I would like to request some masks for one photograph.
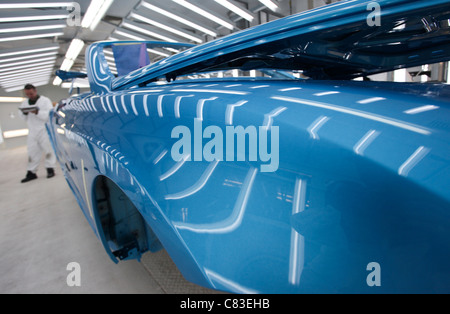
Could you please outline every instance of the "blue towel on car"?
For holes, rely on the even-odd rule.
[[[146,66],[150,64],[150,59],[147,50],[146,44],[134,44],[132,45],[113,45],[112,47],[119,76],[123,76],[128,74],[133,71],[141,68]]]

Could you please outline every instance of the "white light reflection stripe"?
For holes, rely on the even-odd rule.
[[[228,105],[226,111],[226,116],[225,121],[227,125],[233,125],[234,115],[234,111],[236,107],[239,107],[244,105],[249,102],[247,101],[241,101],[237,103],[232,105]]]
[[[175,116],[177,119],[181,118],[180,110],[181,104],[181,100],[184,98],[190,98],[195,96],[193,95],[190,95],[186,96],[178,96],[175,101],[174,106]]]
[[[336,91],[330,91],[326,92],[318,93],[314,94],[314,96],[318,96],[319,97],[331,95],[338,94],[340,94],[340,92]]]
[[[157,165],[165,156],[168,152],[168,151],[166,148],[165,150],[161,152],[161,154],[157,157],[153,163],[155,164],[153,165]]]
[[[137,116],[139,115],[137,109],[136,110],[136,105],[135,101],[136,95],[132,95],[131,98],[131,103],[134,114]]]
[[[159,177],[160,181],[163,181],[167,179],[176,173],[191,157],[190,153],[189,155],[185,155],[183,159],[177,163],[168,171],[164,174]]]
[[[265,118],[263,124],[263,128],[267,130],[272,127],[273,123],[273,119],[278,116],[282,113],[287,110],[287,107],[278,107],[278,108],[269,113],[265,115]]]
[[[403,112],[410,115],[412,115],[417,114],[425,112],[439,109],[440,107],[433,105],[428,105],[424,106],[412,109]]]
[[[431,131],[425,128],[404,122],[386,117],[366,112],[329,104],[303,99],[294,98],[281,96],[273,96],[272,99],[277,100],[294,103],[325,109],[343,113],[382,123],[424,135],[431,135]]]
[[[374,98],[365,99],[357,102],[360,104],[367,104],[380,101],[386,100],[386,98],[380,97],[372,97]]]
[[[311,138],[315,140],[319,140],[320,138],[317,133],[321,127],[322,128],[330,119],[331,118],[324,116],[322,116],[315,120],[311,126],[307,129],[310,134]]]
[[[202,176],[193,186],[184,191],[166,196],[165,199],[168,200],[176,200],[185,198],[190,196],[196,193],[202,189],[206,184],[216,168],[219,162],[220,161],[215,161],[211,163]]]
[[[256,294],[259,292],[246,287],[245,287],[210,270],[206,268],[204,268],[205,273],[213,285],[214,287],[219,288],[224,287],[231,291],[242,294]],[[219,284],[219,286],[216,285]]]
[[[199,100],[198,104],[197,105],[197,119],[200,119],[198,120],[203,121],[203,110],[204,106],[207,101],[213,101],[218,99],[218,97],[214,97],[207,99],[203,99]]]
[[[293,285],[299,285],[301,275],[303,271],[304,265],[304,237],[297,232],[293,227],[291,233],[290,259],[289,260],[289,283]],[[294,194],[294,198],[292,210],[292,215],[295,215],[299,213],[304,211],[305,207],[306,199],[306,181],[305,181],[297,177],[296,181]]]
[[[171,91],[174,92],[180,92],[199,93],[204,93],[223,94],[242,95],[247,95],[250,93],[246,92],[238,91],[216,90],[211,90],[205,89],[207,90],[197,89],[175,89]]]
[[[354,147],[354,152],[359,155],[363,156],[364,152],[369,145],[380,135],[380,132],[374,130],[370,130]]]
[[[399,169],[398,172],[399,175],[406,177],[408,176],[410,171],[422,160],[424,159],[426,155],[431,151],[427,148],[423,146],[422,146],[417,149]]]
[[[228,233],[232,232],[238,228],[242,223],[243,218],[247,208],[248,201],[250,197],[252,189],[258,170],[257,168],[251,168],[248,173],[242,186],[239,195],[235,204],[232,212],[229,217],[222,221],[216,223],[208,224],[197,224],[181,223],[175,224],[178,230],[188,230],[197,233],[208,233],[221,234]]]

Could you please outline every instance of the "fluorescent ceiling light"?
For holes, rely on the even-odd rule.
[[[42,70],[34,72],[30,72],[29,74],[25,75],[21,74],[23,75],[16,76],[18,75],[7,77],[2,77],[2,80],[1,78],[0,83],[5,84],[10,82],[14,82],[18,80],[26,79],[31,78],[38,76],[49,75],[53,75],[53,71],[52,69],[48,69],[46,70]]]
[[[248,12],[240,7],[232,3],[227,0],[214,0],[214,1],[240,16],[250,22],[252,22],[254,19],[253,15],[252,15]]]
[[[37,21],[48,20],[67,19],[69,15],[70,14],[56,14],[54,15],[49,15],[29,16],[22,16],[14,17],[0,18],[0,23],[13,22]]]
[[[406,69],[399,69],[394,71],[394,82],[406,82],[407,80],[407,76],[408,74]]]
[[[53,80],[53,85],[56,86],[62,85],[60,84],[63,82],[61,78],[59,77],[55,77],[54,82]]]
[[[84,28],[88,28],[93,31],[97,26],[108,10],[112,4],[114,0],[92,0],[90,5],[82,21],[82,27]]]
[[[53,74],[49,73],[46,73],[48,74],[35,75],[27,76],[17,79],[4,81],[0,82],[2,86],[6,86],[8,87],[20,85],[23,83],[28,83],[31,81],[38,81],[42,79],[46,79],[50,77]]]
[[[72,60],[65,58],[60,68],[63,71],[69,71],[72,67],[74,64],[74,60]]]
[[[18,97],[0,97],[0,102],[7,103],[21,103],[26,100],[24,99],[26,98]]]
[[[54,62],[45,62],[48,64],[41,64],[36,66],[34,65],[28,65],[25,68],[13,71],[8,71],[7,73],[1,74],[1,77],[4,77],[6,75],[16,75],[31,72],[45,70],[49,70],[54,68]]]
[[[23,90],[23,86],[16,86],[18,87],[9,88],[5,89],[5,93],[6,91],[7,93],[16,91]],[[36,87],[47,85],[49,82],[47,79],[46,81],[36,82],[29,82],[31,83]]]
[[[117,30],[113,33],[127,38],[128,38],[139,41],[146,41],[146,39],[129,33],[121,30]],[[171,56],[157,50],[151,49],[147,49],[147,51],[161,56],[167,57]],[[112,40],[116,40],[115,39],[111,37],[110,39]]]
[[[88,80],[84,79],[76,79],[76,80],[72,82],[62,83],[61,88],[69,88],[69,89],[73,87],[78,88],[90,88],[90,84]]]
[[[159,55],[165,57],[169,57],[170,55],[159,51],[154,49],[147,49],[148,52]]]
[[[141,5],[153,11],[166,16],[176,21],[186,25],[202,32],[211,36],[216,37],[217,37],[217,33],[190,21],[181,17],[170,12],[153,5],[146,2],[142,2]]]
[[[39,3],[8,3],[0,4],[0,9],[11,9],[30,8],[54,8],[69,7],[73,7],[73,2],[43,2]]]
[[[0,42],[15,41],[33,39],[43,38],[52,37],[56,37],[61,36],[65,33],[61,32],[56,32],[58,33],[52,33],[31,35],[12,37],[6,37],[0,38]]]
[[[39,65],[39,62],[42,62],[56,60],[57,56],[55,55],[56,56],[45,58],[37,59],[25,61],[15,63],[11,63],[2,65],[0,65],[0,68],[12,67],[17,66],[21,66],[27,64],[35,64]]]
[[[68,25],[64,24],[56,24],[54,25],[49,25],[35,26],[19,27],[0,29],[0,34],[3,33],[25,32],[41,30],[60,29],[64,28]]]
[[[22,129],[20,130],[6,131],[3,133],[3,137],[6,139],[9,139],[14,138],[27,136],[29,134],[29,130],[27,129]]]
[[[234,25],[228,22],[209,12],[203,9],[184,0],[173,0],[174,2],[187,8],[194,12],[199,14],[212,21],[227,28],[227,29],[232,30],[234,29]],[[217,37],[217,34],[213,35],[210,36]]]
[[[69,47],[65,56],[65,58],[60,68],[60,70],[65,71],[70,71],[79,55],[84,47],[85,43],[81,40],[76,38],[77,39],[73,39]]]
[[[29,80],[21,82],[15,83],[17,84],[2,85],[2,88],[6,89],[4,90],[15,88],[17,88],[17,90],[23,90],[24,88],[27,84],[31,84],[35,86],[39,83],[44,85],[48,84],[50,80],[50,77],[42,77],[42,78],[34,80]]]
[[[10,73],[11,71],[15,71],[23,69],[29,69],[31,70],[39,66],[50,65],[54,65],[56,60],[56,58],[52,61],[39,62],[39,64],[29,64],[21,66],[15,66],[11,68],[8,68],[0,69],[0,73],[6,72]]]
[[[51,68],[29,71],[25,73],[20,73],[12,74],[4,76],[2,74],[1,78],[1,81],[4,81],[5,79],[9,80],[10,79],[12,80],[16,78],[20,78],[32,75],[42,74],[44,73],[48,73],[52,74],[53,67]]]
[[[33,80],[29,80],[21,82],[19,82],[16,84],[2,85],[2,87],[6,90],[14,88],[17,88],[17,90],[23,90],[24,88],[27,84],[31,84],[35,86],[36,86],[37,83],[45,85],[49,83],[50,79],[50,77],[44,77],[39,79]]]
[[[271,0],[260,0],[258,1],[267,7],[271,10],[275,12],[279,9],[278,5],[276,4]]]
[[[169,26],[147,18],[135,13],[131,13],[130,16],[131,17],[146,23],[157,27],[180,36],[198,43],[204,43],[202,42],[204,41],[197,37],[181,31]]]
[[[5,53],[0,54],[0,58],[13,56],[18,55],[28,54],[42,52],[54,50],[58,50],[59,49],[59,45],[55,45],[57,46],[48,47],[33,49],[17,51]]]
[[[40,58],[43,57],[53,56],[56,55],[56,52],[51,52],[53,53],[47,53],[41,54],[31,55],[20,57],[4,59],[0,59],[0,63],[10,62],[23,60]]]
[[[448,63],[447,72],[447,84],[450,84],[450,62]],[[450,25],[450,21],[449,19],[449,23]]]
[[[128,22],[124,22],[122,25],[122,26],[149,36],[152,37],[157,38],[164,41],[176,43],[179,42],[173,39],[154,32],[148,30],[130,23]]]
[[[141,41],[145,41],[147,40],[142,37],[140,37],[129,33],[118,29],[116,29],[114,33],[115,34],[128,38],[134,40]]]
[[[69,47],[65,56],[67,59],[75,61],[84,47],[85,43],[82,40],[78,39],[73,39]]]

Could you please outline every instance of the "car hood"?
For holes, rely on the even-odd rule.
[[[450,7],[447,0],[380,0],[376,2],[365,0],[349,0],[298,14],[259,26],[195,47],[112,81],[112,90],[119,90],[154,81],[161,78],[172,80],[182,75],[200,72],[233,69],[276,69],[303,70],[304,74],[314,79],[349,79],[415,66],[450,60]]]

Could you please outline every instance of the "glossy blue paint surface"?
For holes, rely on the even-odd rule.
[[[89,71],[94,93],[72,98],[53,115],[49,127],[52,140],[65,175],[86,217],[113,260],[117,261],[102,231],[98,210],[94,203],[94,185],[99,176],[108,177],[126,193],[186,278],[195,283],[211,288],[238,293],[450,293],[450,88],[444,85],[400,84],[371,82],[257,79],[217,79],[171,82],[126,90],[128,79],[115,90],[113,85],[121,80],[110,76],[94,75],[92,71],[101,70],[98,59],[94,58]],[[171,137],[174,127],[185,126],[195,135],[195,121],[201,121],[203,130],[214,125],[224,130],[229,126],[279,126],[279,169],[272,173],[261,172],[262,161],[175,161],[170,153],[177,140]],[[381,266],[381,287],[369,287],[367,280],[371,262]],[[365,1],[347,1],[343,6],[348,10]],[[189,60],[180,55],[173,57],[187,64]],[[172,69],[169,63],[162,73],[170,74]],[[406,1],[385,1],[385,5],[401,3]],[[162,64],[156,64],[153,69],[158,72]],[[314,15],[317,19],[322,11],[318,9]]]
[[[450,214],[449,136],[448,119],[450,115],[448,98],[428,98],[433,88],[412,95],[383,89],[383,84],[324,82],[254,81],[226,81],[176,83],[130,92],[124,92],[75,100],[62,109],[66,116],[65,135],[55,134],[59,158],[79,164],[83,159],[88,192],[96,176],[102,174],[114,180],[136,203],[142,214],[188,279],[217,289],[235,292],[448,292],[448,278]],[[179,124],[191,127],[198,114],[198,102],[213,96],[219,97],[203,106],[204,126],[212,124],[224,127],[231,117],[234,125],[263,125],[266,115],[281,107],[287,108],[272,122],[280,127],[280,169],[275,173],[260,173],[258,164],[245,162],[187,162],[179,168],[169,154],[175,140],[171,138],[172,129]],[[366,265],[377,261],[383,269],[382,288],[369,288],[366,283]],[[72,170],[69,175],[79,196],[84,194],[81,172]],[[98,225],[90,213],[85,196],[81,196],[84,211],[94,228]],[[407,114],[425,105],[436,106],[436,109],[414,114]],[[232,117],[227,115],[227,108],[242,101],[248,101],[234,110]],[[176,103],[180,104],[180,118],[175,117]]]

